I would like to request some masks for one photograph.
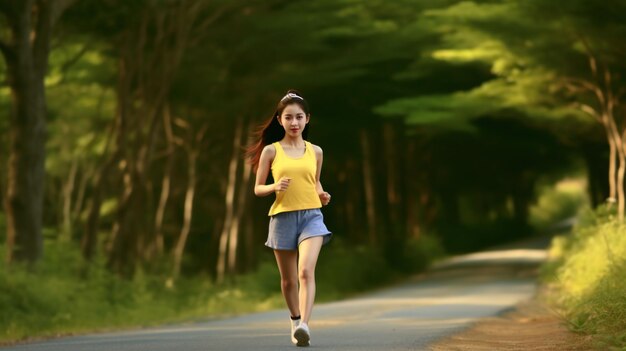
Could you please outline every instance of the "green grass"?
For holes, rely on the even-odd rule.
[[[121,329],[229,316],[286,307],[280,291],[280,279],[278,270],[273,260],[262,262],[254,273],[238,276],[221,286],[214,285],[208,276],[184,277],[168,288],[166,275],[139,273],[131,280],[120,279],[106,270],[103,257],[99,257],[90,267],[88,275],[83,274],[84,263],[76,245],[46,240],[44,258],[32,271],[18,266],[0,266],[0,341],[6,343],[25,339],[97,331]],[[384,254],[365,247],[349,248],[338,239],[321,252],[316,271],[317,289],[316,302],[336,300],[396,282],[410,273],[419,271],[442,252],[439,242],[428,237],[412,240],[406,245],[402,270],[394,270],[381,258]],[[0,247],[1,257],[5,254],[5,247]]]
[[[557,293],[552,297],[552,303],[562,311],[572,330],[593,336],[597,348],[603,350],[626,350],[626,225],[618,223],[614,214],[614,209],[604,206],[594,212],[589,211],[581,215],[581,220],[571,235],[555,236],[550,251],[550,261],[543,267],[541,276],[544,283],[554,286]]]
[[[34,273],[20,267],[2,268],[0,274],[0,340],[6,341],[17,340],[29,337],[112,329],[155,325],[160,323],[181,321],[207,316],[221,316],[276,307],[279,303],[270,296],[264,298],[242,293],[233,286],[216,287],[205,277],[188,278],[182,279],[171,289],[164,285],[165,277],[149,276],[140,273],[131,281],[119,279],[103,268],[103,262],[96,262],[91,268],[87,278],[80,279],[80,261],[75,257],[76,249],[62,250],[59,244],[50,244],[46,246],[47,256]],[[63,261],[56,261],[62,257],[67,259]]]

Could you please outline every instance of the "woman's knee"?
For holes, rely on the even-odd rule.
[[[299,280],[302,281],[313,281],[314,279],[314,270],[308,267],[301,267],[299,271]]]
[[[281,285],[284,290],[292,289],[297,287],[298,282],[297,279],[293,278],[287,278],[285,279],[281,279]]]

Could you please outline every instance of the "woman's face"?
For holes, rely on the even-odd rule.
[[[309,116],[307,116],[301,107],[296,103],[288,105],[283,109],[282,113],[279,117],[279,122],[285,130],[286,135],[295,137],[301,134],[309,120]]]

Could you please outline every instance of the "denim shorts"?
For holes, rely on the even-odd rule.
[[[311,209],[283,212],[270,217],[268,238],[265,245],[273,249],[288,250],[293,250],[297,249],[301,242],[308,238],[316,236],[323,236],[323,245],[327,244],[331,239],[332,233],[328,230],[323,221],[323,216],[321,210],[319,209]]]

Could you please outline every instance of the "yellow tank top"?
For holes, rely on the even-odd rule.
[[[305,141],[305,151],[304,155],[298,158],[292,158],[286,154],[279,142],[272,143],[277,151],[271,166],[272,175],[276,183],[283,177],[289,177],[291,180],[288,188],[284,191],[276,193],[276,197],[275,201],[271,207],[268,215],[271,216],[283,212],[317,208],[321,208],[322,205],[316,190],[316,181],[315,177],[317,168],[316,156],[311,143]]]

